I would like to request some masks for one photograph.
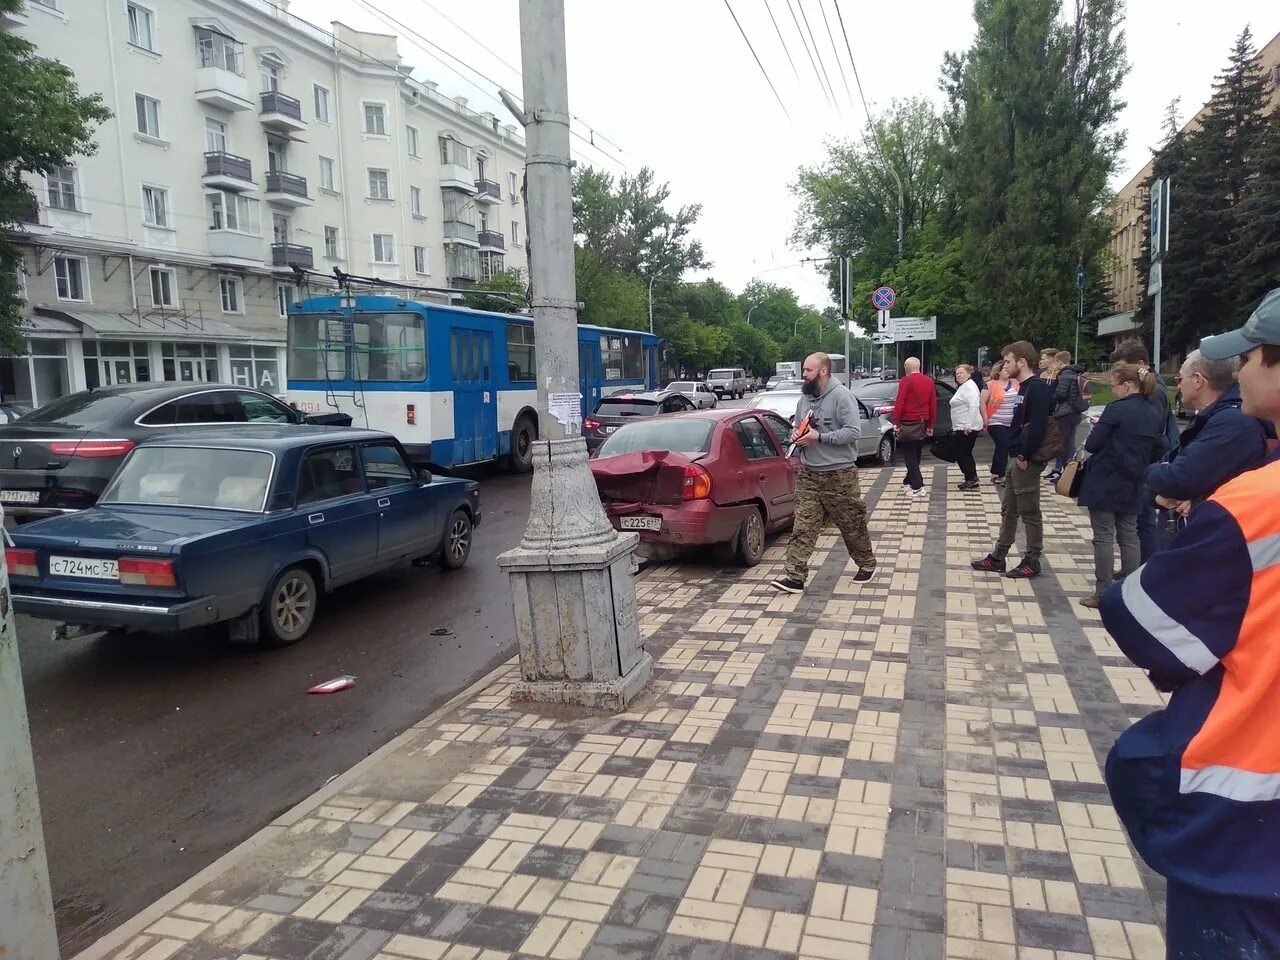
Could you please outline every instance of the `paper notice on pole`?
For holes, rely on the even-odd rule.
[[[567,435],[573,436],[581,433],[582,418],[581,413],[581,393],[550,393],[548,397],[548,413],[562,425]]]

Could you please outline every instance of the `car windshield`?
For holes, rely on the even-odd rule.
[[[601,416],[624,417],[650,416],[658,411],[658,402],[651,399],[627,398],[625,399],[612,399],[602,400],[597,406],[594,412]]]
[[[39,423],[75,427],[92,427],[105,424],[113,420],[131,406],[132,401],[128,396],[103,394],[85,391],[56,399],[22,417],[23,423]]]
[[[598,457],[652,450],[666,450],[687,454],[705,453],[709,451],[714,421],[692,418],[666,418],[646,422],[626,425],[607,439],[598,452]]]
[[[103,503],[139,503],[258,512],[263,510],[274,458],[267,452],[220,448],[153,446],[144,445],[133,451],[99,501]]]
[[[724,369],[720,370],[712,370],[708,375],[708,380],[729,380],[734,379],[736,371],[731,369]]]

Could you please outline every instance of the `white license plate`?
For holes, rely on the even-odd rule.
[[[49,560],[49,575],[94,579],[119,580],[118,562],[114,560],[51,556]]]
[[[611,425],[605,427],[605,434],[613,434],[617,430],[617,426]]]
[[[39,491],[21,490],[0,490],[0,502],[32,504],[38,503],[40,496]]]
[[[660,531],[662,527],[662,521],[661,517],[639,516],[620,517],[620,528],[623,530],[629,530]]]

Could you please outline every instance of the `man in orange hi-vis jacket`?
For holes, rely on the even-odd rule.
[[[1167,956],[1187,960],[1280,958],[1280,453],[1273,453],[1262,466],[1228,481],[1192,511],[1188,525],[1169,546],[1104,596],[1101,609],[1105,626],[1128,657],[1172,696],[1168,707],[1139,721],[1119,738],[1108,759],[1106,777],[1115,807],[1143,858],[1168,880]],[[1239,380],[1245,415],[1280,424],[1280,288],[1270,292],[1240,330],[1202,340],[1201,354],[1214,360],[1240,356]]]

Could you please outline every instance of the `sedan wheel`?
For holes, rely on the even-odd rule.
[[[461,568],[468,560],[473,538],[473,529],[470,517],[465,510],[458,509],[451,517],[446,535],[440,560],[441,565],[444,569],[453,570]]]
[[[879,462],[883,465],[889,465],[892,461],[894,447],[892,437],[886,433],[881,439],[877,453]]]
[[[263,642],[270,646],[285,646],[296,642],[304,637],[314,623],[317,601],[317,592],[314,577],[303,567],[295,567],[284,571],[277,578],[268,594],[261,612],[264,630]]]

